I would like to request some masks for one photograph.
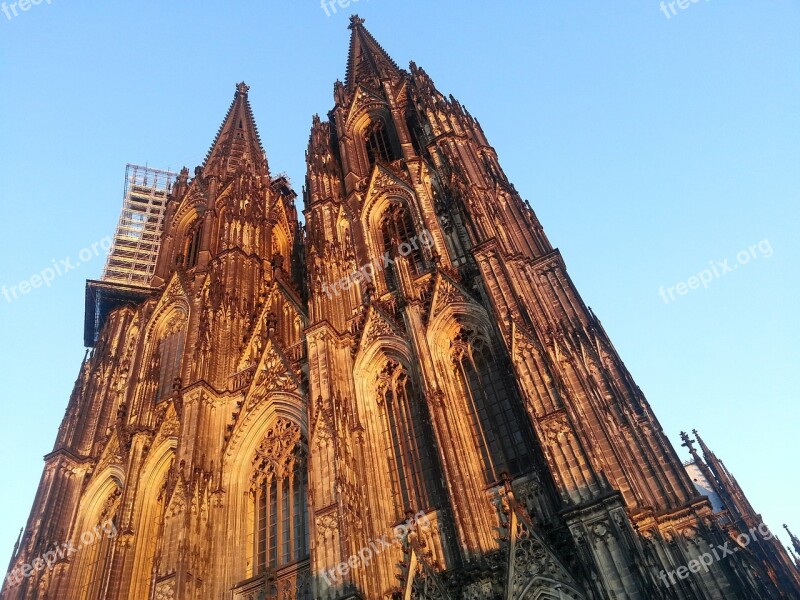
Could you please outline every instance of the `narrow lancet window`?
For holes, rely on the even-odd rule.
[[[190,269],[196,266],[199,255],[202,233],[201,227],[198,224],[191,232],[186,247],[186,268]]]
[[[415,387],[411,384],[407,372],[397,362],[389,361],[378,376],[378,401],[383,410],[384,418],[383,434],[386,454],[390,459],[394,501],[398,519],[408,511],[428,510],[438,505],[440,496],[439,487],[440,477],[435,456],[430,452],[433,447],[432,435],[427,424],[426,408],[419,400]]]
[[[271,568],[275,569],[307,557],[309,549],[308,534],[306,448],[298,427],[290,421],[280,419],[266,434],[263,444],[257,451],[252,491],[255,513],[254,524],[255,530],[254,549],[256,573],[260,574]]]
[[[185,336],[185,330],[181,325],[178,329],[174,329],[161,340],[158,350],[159,356],[159,376],[156,400],[162,400],[168,397],[171,393],[177,378],[180,378],[180,369]]]
[[[403,203],[395,203],[386,209],[383,216],[381,228],[381,238],[384,252],[388,252],[390,257],[404,256],[408,261],[409,269],[412,276],[420,275],[425,269],[425,263],[421,242],[416,234],[410,212]],[[386,267],[384,272],[386,281],[387,289],[392,290],[397,289],[397,280],[396,273],[393,263],[389,263]]]
[[[513,379],[510,373],[503,373],[499,362],[486,341],[463,330],[455,342],[454,362],[462,385],[471,419],[474,439],[483,461],[485,478],[488,483],[498,481],[503,471],[513,475],[525,472],[531,465],[531,441],[524,429],[524,415],[520,414],[516,393],[512,386]]]
[[[385,123],[381,118],[371,122],[364,132],[364,138],[368,159],[371,167],[377,163],[390,163],[397,159],[393,150],[388,131]]]

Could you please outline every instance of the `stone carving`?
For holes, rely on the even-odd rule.
[[[465,586],[462,596],[462,600],[501,600],[502,596],[496,589],[496,586],[491,579],[485,579]]]
[[[156,583],[155,596],[155,600],[175,600],[175,581],[173,577],[168,580],[159,582]]]
[[[306,451],[300,427],[293,422],[280,417],[273,426],[267,431],[261,444],[256,451],[256,456],[253,460],[254,473],[273,474],[279,478],[290,472],[296,460],[302,460],[305,456]]]
[[[319,598],[495,600],[585,599],[576,581],[586,582],[593,598],[668,596],[679,591],[707,600],[716,593],[691,580],[667,590],[651,585],[659,570],[682,564],[703,545],[735,537],[737,525],[758,519],[732,476],[709,482],[723,498],[742,499],[720,516],[698,497],[680,462],[602,327],[585,305],[531,209],[509,182],[479,124],[456,99],[441,94],[417,64],[401,70],[354,16],[346,80],[333,85],[336,102],[327,121],[313,117],[303,197],[305,225],[299,225],[295,195],[286,176],[270,174],[251,111],[246,84],[241,82],[208,156],[191,181],[185,168],[171,188],[152,285],[131,291],[104,280],[101,300],[104,323],[90,338],[99,340],[85,361],[51,454],[29,523],[14,551],[15,564],[29,563],[79,523],[120,514],[120,537],[113,543],[95,545],[91,566],[80,556],[28,581],[27,596],[76,598],[95,595],[101,581],[109,598],[288,600]],[[714,562],[706,580],[736,598],[800,597],[800,582],[776,540],[761,553],[738,552],[735,560]],[[408,534],[330,589],[321,574],[393,529],[407,510],[430,513],[434,525]],[[396,286],[364,281],[334,298],[326,293],[337,280],[366,264],[380,265],[383,248],[397,245]],[[115,476],[123,493],[98,498],[92,477]],[[410,232],[431,234],[420,255],[401,252],[402,243],[412,245]],[[668,531],[652,544],[637,541],[634,522],[647,531]],[[382,344],[386,352],[364,366],[364,354]],[[391,231],[380,220],[402,205],[403,219],[394,213]],[[182,377],[172,396],[168,386]]]
[[[361,347],[368,346],[377,339],[383,337],[396,337],[397,333],[394,329],[379,311],[373,308],[369,312],[366,323],[365,323],[361,340]]]
[[[338,522],[336,516],[332,514],[325,514],[316,517],[315,522],[318,534],[323,539],[330,537],[339,530]]]

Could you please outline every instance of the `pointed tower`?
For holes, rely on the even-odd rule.
[[[186,167],[177,177],[166,205],[160,250],[149,291],[107,310],[96,344],[81,369],[53,452],[47,458],[39,493],[12,563],[13,584],[7,583],[2,599],[55,598],[93,599],[174,598],[199,600],[248,596],[250,588],[292,590],[296,598],[309,600],[306,439],[303,273],[291,264],[302,264],[302,236],[294,206],[295,195],[286,177],[271,177],[248,99],[248,87],[241,82],[205,161],[190,180]],[[25,565],[47,556],[48,568],[26,574]]]
[[[714,510],[714,519],[739,545],[741,550],[746,552],[750,560],[759,564],[761,573],[767,575],[770,581],[780,589],[800,591],[800,576],[793,562],[778,539],[769,529],[750,503],[735,477],[728,470],[724,464],[706,444],[697,431],[692,431],[703,454],[702,459],[693,447],[693,442],[685,432],[680,433],[684,444],[690,451],[693,460],[686,467],[690,472],[693,467],[698,469],[702,474],[702,481],[709,487],[698,486],[698,491],[713,498],[718,498],[722,505]],[[738,564],[739,572],[746,572],[748,564]],[[738,555],[733,560],[738,562],[742,555]],[[768,593],[768,588],[764,588],[764,593]],[[712,500],[712,507],[716,503]]]
[[[236,174],[243,164],[249,163],[254,171],[263,174],[268,174],[267,159],[261,143],[248,98],[249,86],[242,82],[237,84],[235,97],[202,166],[204,177],[216,176],[224,180]]]
[[[315,598],[602,598],[784,598],[759,561],[742,559],[740,575],[717,563],[666,590],[660,577],[725,542],[730,534],[713,520],[710,502],[696,492],[676,453],[598,320],[579,297],[558,251],[551,246],[533,210],[509,182],[478,121],[453,96],[445,97],[422,68],[400,69],[364,26],[364,20],[353,16],[345,81],[334,84],[334,106],[325,122],[315,116],[309,141],[305,195],[309,305],[308,329],[312,513],[316,525],[311,569],[317,575]],[[411,514],[417,515],[415,530],[367,561],[348,561]]]
[[[800,596],[797,574],[783,548],[769,536],[735,480],[698,436],[703,459],[686,433],[682,436],[705,486],[699,493],[600,323],[577,293],[558,250],[551,246],[533,210],[507,179],[479,123],[455,98],[442,95],[421,67],[400,68],[354,15],[345,80],[334,85],[334,105],[326,120],[314,115],[306,156],[305,227],[299,226],[290,181],[270,174],[244,83],[240,84],[203,165],[180,171],[158,213],[162,229],[157,260],[134,290],[111,290],[90,281],[87,339],[94,345],[81,366],[53,451],[48,455],[30,518],[17,543],[0,600],[211,600],[611,600],[768,600]]]
[[[761,516],[755,511],[733,475],[727,469],[724,464],[709,448],[696,430],[692,431],[703,454],[703,459],[699,461],[705,465],[705,470],[710,476],[710,481],[738,527],[745,530],[762,522]],[[700,460],[695,452],[695,461]]]
[[[795,553],[795,563],[798,568],[800,568],[800,561],[798,561],[797,557],[800,556],[800,540],[789,528],[785,523],[783,526],[789,536],[792,543],[793,550]]]

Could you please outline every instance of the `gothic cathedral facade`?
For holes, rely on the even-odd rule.
[[[95,342],[80,371],[52,452],[48,454],[30,518],[20,537],[0,597],[4,600],[256,600],[413,599],[460,600],[753,599],[800,598],[799,572],[778,541],[758,534],[759,516],[704,443],[705,462],[687,435],[684,441],[723,502],[719,510],[700,494],[599,321],[578,295],[558,250],[551,246],[534,212],[506,177],[479,123],[453,97],[442,96],[422,67],[399,68],[357,18],[353,16],[346,79],[334,85],[335,104],[326,121],[314,116],[306,158],[304,225],[300,225],[289,180],[271,175],[242,82],[202,167],[178,174],[167,202],[158,260],[147,290],[107,293]],[[753,542],[746,547],[735,540],[749,529]]]

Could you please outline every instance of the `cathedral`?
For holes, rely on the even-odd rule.
[[[442,94],[422,67],[400,68],[354,15],[345,79],[334,84],[334,104],[326,119],[312,117],[301,223],[289,178],[271,173],[243,82],[237,85],[232,103],[202,165],[176,174],[163,196],[162,213],[143,219],[140,232],[154,222],[157,252],[146,276],[123,282],[110,277],[87,283],[86,354],[42,476],[29,519],[16,544],[0,596],[2,600],[503,600],[800,599],[799,540],[787,551],[752,507],[731,473],[697,433],[681,435],[690,460],[684,465],[594,313],[585,305],[530,205],[508,180],[479,123],[455,98]]]

